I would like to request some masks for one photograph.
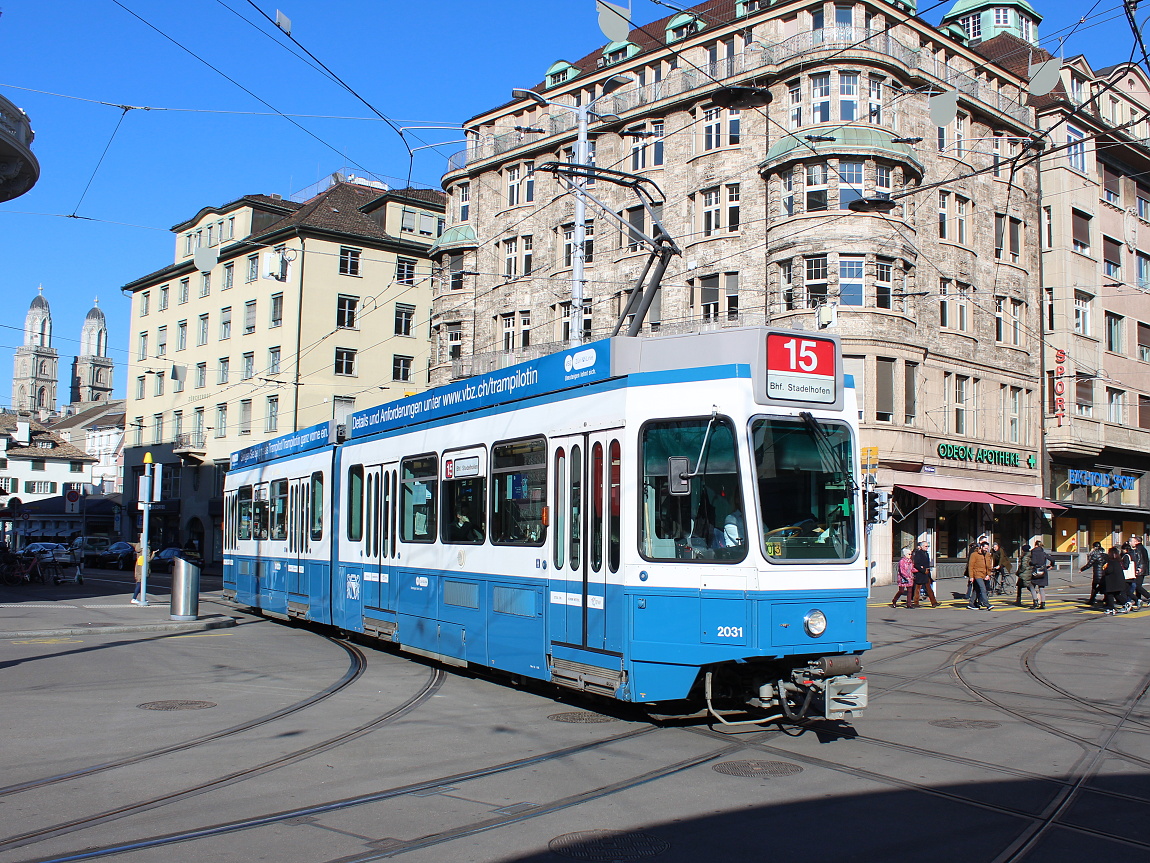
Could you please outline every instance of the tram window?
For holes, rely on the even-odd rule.
[[[364,475],[363,464],[349,467],[347,487],[347,536],[349,540],[357,542],[362,540],[363,535]]]
[[[491,494],[491,539],[493,544],[510,545],[541,546],[545,539],[544,511],[546,504],[546,441],[542,437],[497,444],[492,447]]]
[[[434,542],[436,538],[436,496],[438,480],[438,458],[435,454],[404,459],[401,463],[402,488],[401,539],[406,542]]]
[[[566,457],[563,448],[558,448],[555,453],[555,498],[552,510],[555,515],[554,567],[561,569],[565,562],[565,524],[566,520],[562,504],[562,497],[566,482]]]
[[[322,472],[314,472],[311,477],[310,524],[310,540],[320,541],[323,535],[323,496],[324,478]]]
[[[295,482],[290,487],[289,491],[288,510],[288,530],[287,534],[288,544],[288,551],[293,552],[296,550],[298,514],[297,506],[298,492]]]
[[[253,492],[252,486],[242,486],[238,493],[238,523],[237,538],[242,541],[252,539],[252,514]]]
[[[621,540],[621,457],[620,444],[618,440],[612,440],[609,447],[608,476],[608,503],[609,507],[608,528],[608,565],[610,570],[613,574],[618,571],[620,564]]]
[[[591,458],[591,491],[592,497],[591,522],[590,564],[593,572],[599,572],[602,566],[603,551],[604,505],[604,479],[603,472],[604,464],[602,443],[596,442],[593,446]]]
[[[263,488],[258,492],[261,496],[253,500],[253,525],[252,529],[253,539],[264,540],[268,539],[268,529],[269,501],[262,497],[266,492],[266,488]]]
[[[269,538],[273,540],[285,540],[287,535],[287,508],[288,484],[285,479],[272,481],[270,485],[270,513]]]
[[[484,541],[486,481],[484,477],[468,477],[443,481],[442,510],[445,514],[442,542],[454,544],[480,544]]]
[[[735,434],[730,419],[700,418],[687,420],[656,421],[646,424],[641,431],[642,469],[640,551],[645,558],[653,560],[680,560],[703,559],[735,561],[744,559],[747,550],[743,497],[740,483]],[[690,477],[688,494],[674,495],[670,494],[669,461],[672,457],[688,460]]]
[[[795,419],[762,418],[752,421],[751,434],[764,549],[768,558],[788,560],[851,560],[858,552],[854,485],[850,474],[853,444],[849,428],[843,424],[821,421],[817,430]]]
[[[582,561],[582,516],[583,512],[582,493],[582,450],[578,445],[573,445],[571,451],[570,486],[569,492],[570,548],[569,561],[571,570],[576,572],[580,569]]]

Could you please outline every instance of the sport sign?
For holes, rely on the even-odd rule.
[[[838,398],[836,352],[836,344],[833,340],[786,333],[771,333],[767,335],[766,354],[766,374],[767,396],[771,399],[833,405]]]

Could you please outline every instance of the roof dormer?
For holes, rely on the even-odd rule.
[[[545,78],[547,88],[551,88],[569,82],[580,74],[580,70],[575,66],[569,62],[564,60],[558,60],[547,71]]]
[[[704,22],[698,17],[690,13],[684,12],[672,17],[668,22],[666,28],[666,43],[679,41],[704,29]]]
[[[629,41],[623,41],[621,42],[613,42],[607,45],[603,50],[602,55],[597,65],[601,67],[614,65],[631,58],[640,53],[640,49],[638,45]]]

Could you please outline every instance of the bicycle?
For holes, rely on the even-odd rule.
[[[1015,583],[1012,580],[1013,573],[1009,570],[1005,568],[1001,570],[995,570],[990,579],[989,590],[990,595],[1003,595],[1009,593]]]

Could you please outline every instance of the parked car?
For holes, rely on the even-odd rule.
[[[28,557],[36,556],[42,559],[51,559],[61,564],[71,564],[76,562],[70,548],[64,544],[52,542],[36,542],[24,547],[20,552],[21,556]]]
[[[122,571],[133,570],[137,554],[132,544],[120,541],[112,544],[95,556],[93,565],[100,568],[115,568]]]
[[[202,556],[196,551],[174,547],[169,547],[155,553],[152,557],[150,563],[150,570],[157,572],[168,572],[173,568],[175,559],[180,558],[186,560],[198,566],[202,566]]]
[[[107,550],[111,541],[105,537],[78,537],[72,541],[70,548],[74,558],[78,561],[82,558],[85,565],[94,565],[99,554]]]

